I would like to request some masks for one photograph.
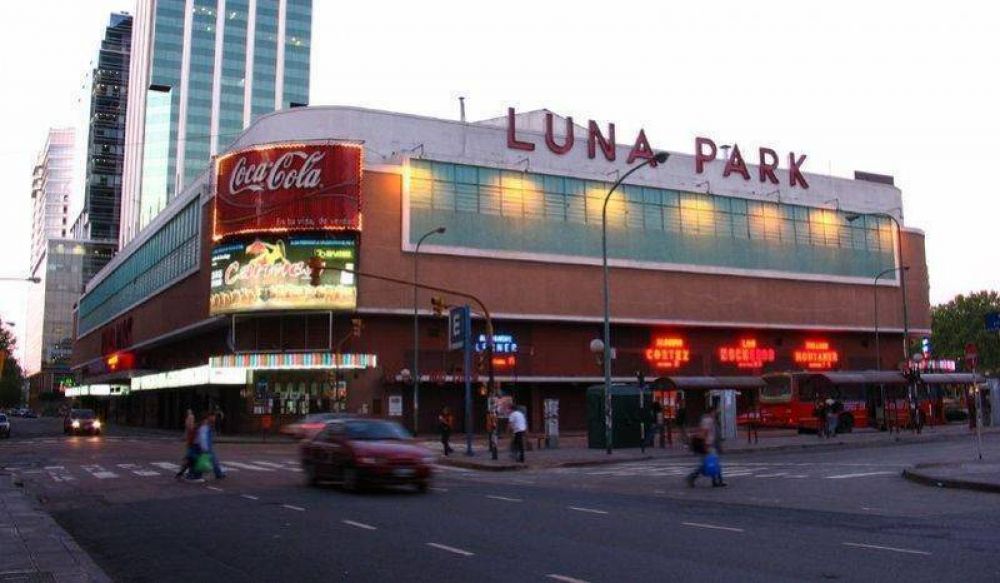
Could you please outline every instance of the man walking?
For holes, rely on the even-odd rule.
[[[454,419],[449,407],[446,406],[442,408],[438,418],[440,438],[443,448],[443,452],[446,457],[454,450],[450,445],[450,436],[453,430],[454,423]]]
[[[526,410],[524,406],[517,406],[511,413],[508,419],[510,430],[513,435],[513,438],[511,446],[513,455],[516,461],[523,463],[525,462],[525,444],[524,440],[527,427],[526,417],[524,411]]]
[[[185,428],[184,432],[185,438],[185,455],[180,468],[175,476],[178,480],[193,467],[198,454],[196,442],[197,430],[196,419],[192,409],[187,409],[185,420]]]
[[[720,434],[716,417],[716,407],[712,406],[701,417],[697,433],[690,438],[692,451],[702,456],[700,466],[687,476],[686,481],[690,487],[694,487],[697,478],[701,475],[712,477],[712,487],[722,487],[727,485],[722,478],[721,463],[719,459],[719,440]]]
[[[204,418],[198,430],[197,444],[199,451],[199,455],[206,455],[210,456],[211,463],[213,472],[216,479],[221,479],[225,478],[225,474],[222,469],[214,452],[213,435],[213,430],[216,419],[214,413],[209,412]],[[196,463],[192,475],[194,480],[203,480],[201,472]]]

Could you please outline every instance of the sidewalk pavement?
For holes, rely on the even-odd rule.
[[[919,464],[903,471],[903,476],[909,480],[925,485],[940,487],[973,490],[985,492],[1000,493],[1000,463],[979,461],[964,463],[937,463]]]
[[[466,443],[464,434],[453,434],[451,442],[454,452],[449,456],[439,456],[439,463],[460,468],[490,471],[501,471],[612,464],[657,459],[687,459],[692,455],[675,433],[672,446],[647,448],[643,453],[639,448],[617,449],[609,456],[604,449],[588,449],[585,433],[560,434],[558,449],[547,449],[534,437],[527,439],[529,448],[526,454],[526,463],[515,463],[509,454],[510,438],[501,437],[498,460],[491,460],[485,436],[476,435],[473,440],[473,456],[466,456]],[[928,443],[946,440],[972,439],[972,434],[964,423],[941,426],[927,427],[919,434],[908,431],[891,434],[874,430],[860,429],[828,439],[811,434],[800,435],[793,430],[760,430],[758,441],[748,443],[746,432],[741,429],[737,438],[723,441],[724,452],[726,456],[780,451],[879,447],[899,444]],[[425,440],[421,443],[433,452],[441,452],[440,441]],[[1000,434],[1000,428],[984,428],[984,434]]]
[[[39,503],[31,498],[16,485],[11,476],[0,473],[0,558],[0,582],[111,583],[111,580],[55,521],[50,515],[41,509]]]

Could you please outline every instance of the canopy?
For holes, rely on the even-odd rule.
[[[907,379],[902,373],[895,371],[830,371],[832,372],[812,373],[813,378],[821,378],[834,385],[857,385],[890,384],[904,385],[908,383]]]
[[[745,376],[717,377],[713,376],[664,376],[656,379],[652,384],[654,389],[663,390],[721,390],[725,389],[738,390],[764,388],[766,384],[761,377]]]
[[[922,384],[971,384],[981,382],[985,382],[985,378],[982,374],[964,373],[922,373],[920,377]]]

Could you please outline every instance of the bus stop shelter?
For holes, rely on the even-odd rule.
[[[662,376],[652,381],[651,386],[654,393],[654,398],[658,396],[665,407],[665,413],[672,419],[676,419],[678,410],[683,407],[685,425],[694,424],[713,403],[719,408],[723,437],[731,439],[736,437],[737,415],[737,394],[746,395],[748,400],[753,401],[759,392],[766,384],[761,377],[751,376]]]

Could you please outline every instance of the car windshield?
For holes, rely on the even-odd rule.
[[[92,410],[78,410],[73,412],[72,417],[78,419],[85,419],[83,420],[92,419],[96,416]]]
[[[347,423],[346,428],[347,438],[354,440],[402,440],[409,439],[410,435],[404,428],[397,423],[388,421],[365,421]]]

